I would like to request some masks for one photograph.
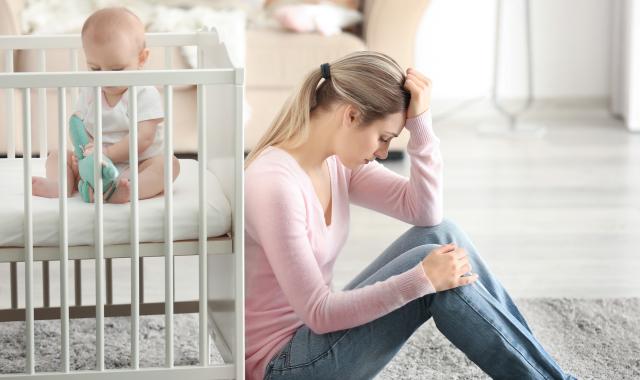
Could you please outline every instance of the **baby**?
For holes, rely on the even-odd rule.
[[[85,22],[82,29],[82,42],[88,68],[93,71],[140,70],[148,60],[149,50],[145,45],[144,26],[137,16],[125,8],[106,8],[95,12]],[[137,143],[139,163],[138,168],[139,198],[144,199],[153,197],[162,193],[164,188],[164,171],[162,123],[164,116],[160,94],[154,86],[137,87],[138,139]],[[125,203],[130,200],[129,167],[129,129],[130,121],[128,113],[129,96],[127,87],[103,87],[101,92],[102,112],[102,131],[103,153],[118,167],[120,175],[115,182],[115,189],[111,189],[105,201],[112,203]],[[74,112],[84,123],[91,142],[84,146],[84,156],[93,153],[93,138],[95,131],[95,96],[93,88],[81,88]],[[53,198],[59,196],[58,152],[50,152],[46,162],[46,177],[32,177],[33,195]],[[67,181],[68,197],[78,189],[79,174],[77,157],[71,151],[67,151]],[[179,161],[173,156],[173,181],[179,174]],[[90,198],[93,202],[93,190],[89,189]]]

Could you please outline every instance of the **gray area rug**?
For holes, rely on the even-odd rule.
[[[521,299],[516,301],[538,339],[565,371],[581,379],[640,379],[640,298],[622,299]],[[489,379],[482,371],[442,336],[431,319],[418,330],[377,378],[381,379]],[[24,367],[24,322],[19,322],[0,323],[0,373],[21,372]],[[105,318],[105,359],[107,368],[129,368],[129,318]],[[36,371],[56,371],[60,364],[60,321],[37,321],[36,326]],[[140,319],[141,367],[163,366],[164,358],[164,316],[147,316]],[[95,323],[93,319],[71,320],[71,356],[73,369],[92,369],[95,365]],[[175,365],[198,364],[197,314],[175,315]],[[219,354],[212,348],[211,363],[222,363]]]
[[[109,317],[105,319],[105,328],[104,332],[105,346],[104,352],[106,369],[131,368],[130,321],[130,317]],[[96,368],[96,344],[95,319],[70,319],[70,369],[75,370],[91,370]],[[165,344],[164,315],[142,316],[139,322],[139,342],[140,350],[139,363],[141,368],[164,366]],[[35,354],[36,372],[60,371],[61,336],[59,319],[46,321],[35,321]],[[0,373],[20,373],[24,371],[25,361],[25,322],[0,322]],[[195,365],[199,364],[198,345],[198,314],[175,314],[174,319],[174,366]],[[210,344],[210,365],[223,364],[222,358],[214,346]]]

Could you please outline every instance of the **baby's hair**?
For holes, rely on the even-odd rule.
[[[144,25],[138,16],[125,7],[107,7],[99,10],[90,15],[84,23],[82,28],[81,35],[83,39],[94,29],[100,30],[101,34],[92,33],[92,37],[96,39],[96,41],[100,43],[108,41],[116,33],[125,33],[126,27],[137,28],[139,33],[133,34],[134,38],[139,50],[145,49],[146,45],[144,35]],[[127,33],[126,36],[132,36]]]

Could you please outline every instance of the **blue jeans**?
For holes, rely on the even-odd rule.
[[[315,379],[369,379],[375,377],[394,356],[416,330],[432,316],[440,332],[488,375],[495,379],[575,379],[563,371],[536,339],[524,318],[506,291],[489,270],[465,233],[452,222],[446,220],[439,225],[432,227],[413,227],[394,242],[360,274],[346,286],[345,290],[363,287],[408,270],[416,265],[434,249],[440,245],[452,242],[467,250],[473,272],[479,274],[479,279],[472,284],[423,296],[382,317],[361,326],[325,334],[315,334],[306,326],[301,326],[281,351],[272,358],[267,367],[264,378],[272,380]]]

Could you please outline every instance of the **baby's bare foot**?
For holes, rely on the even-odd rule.
[[[130,201],[130,184],[128,180],[122,178],[118,179],[118,183],[117,188],[108,201],[110,203],[126,203]]]
[[[57,198],[59,193],[58,190],[58,183],[49,179],[42,177],[38,177],[34,176],[32,179],[32,195],[37,196],[51,198]]]
[[[130,198],[130,185],[128,179],[119,179],[118,182],[117,188],[111,196],[107,202],[116,204],[129,202]],[[94,203],[94,191],[90,186],[88,190],[89,193],[90,203]]]

